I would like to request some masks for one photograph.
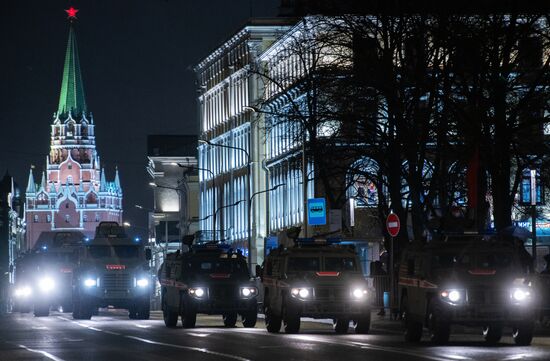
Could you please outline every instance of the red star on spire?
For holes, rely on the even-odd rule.
[[[80,10],[73,8],[72,6],[67,10],[64,11],[68,14],[68,19],[76,19],[76,13]]]

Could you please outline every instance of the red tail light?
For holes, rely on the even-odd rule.
[[[107,264],[106,267],[107,270],[123,270],[127,267],[125,265],[113,264]]]
[[[316,272],[317,277],[318,276],[322,276],[335,277],[339,276],[340,272]]]
[[[230,278],[230,274],[222,273],[212,273],[214,274],[210,274],[210,276],[211,278],[222,279]]]

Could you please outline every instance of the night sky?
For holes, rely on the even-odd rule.
[[[108,180],[113,178],[116,164],[119,168],[124,194],[124,220],[145,227],[146,217],[143,211],[134,208],[134,204],[152,206],[152,192],[147,185],[149,181],[146,171],[146,135],[151,134],[196,134],[198,128],[194,76],[191,67],[241,27],[250,16],[259,17],[276,16],[280,0],[95,0],[91,1],[43,0],[5,0],[0,5],[0,125],[0,177],[8,169],[22,188],[26,187],[29,167],[33,163],[36,167],[35,178],[44,168],[49,148],[50,126],[53,114],[57,109],[68,30],[65,9],[72,5],[80,10],[76,28],[80,59],[88,108],[94,116],[98,152],[106,169]]]

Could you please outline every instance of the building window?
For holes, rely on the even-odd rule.
[[[68,223],[70,222],[70,215],[65,215],[65,222]]]
[[[87,214],[85,214],[87,213],[83,214],[83,222],[87,222],[88,220]]]
[[[72,163],[68,163],[68,169],[71,170],[72,168]],[[72,177],[71,180],[72,182]]]
[[[47,222],[51,222],[51,215],[49,214],[47,214],[46,219],[47,217]]]
[[[34,223],[38,223],[39,221],[39,216],[38,215],[34,215],[33,219],[34,221]]]
[[[100,217],[99,213],[95,213],[95,222],[99,222],[100,221]]]

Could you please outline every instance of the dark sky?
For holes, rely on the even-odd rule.
[[[108,179],[113,179],[115,164],[119,167],[124,194],[125,220],[142,225],[146,223],[144,213],[134,208],[134,204],[152,205],[152,193],[147,187],[146,160],[146,135],[151,134],[195,134],[198,128],[195,100],[194,74],[189,68],[242,26],[250,16],[259,17],[276,16],[280,0],[84,0],[78,1],[56,0],[4,0],[0,6],[0,167],[0,177],[8,169],[22,188],[26,187],[30,164],[36,165],[36,177],[44,168],[49,147],[50,123],[57,108],[68,29],[65,11],[70,4],[79,9],[76,32],[88,108],[94,116],[98,152],[107,171]]]

